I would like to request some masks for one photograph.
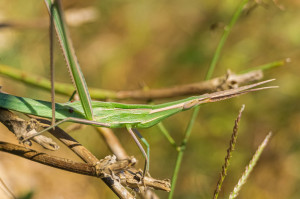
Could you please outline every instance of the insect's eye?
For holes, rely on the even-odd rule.
[[[69,108],[69,111],[68,109],[69,113],[73,113],[75,111],[71,108]]]

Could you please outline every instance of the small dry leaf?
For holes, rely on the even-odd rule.
[[[35,130],[40,128],[40,124],[37,120],[33,119],[26,121],[16,116],[16,115],[9,111],[5,109],[0,109],[0,121],[13,133],[14,133],[19,141],[22,142],[22,140],[32,134],[38,132]],[[51,150],[55,150],[59,149],[59,147],[52,139],[42,135],[41,135],[34,137],[32,140],[39,144],[46,149]],[[25,141],[24,144],[31,146],[31,141]]]

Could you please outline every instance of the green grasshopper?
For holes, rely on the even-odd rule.
[[[177,101],[154,105],[125,104],[112,102],[91,101],[91,105],[93,112],[93,120],[87,119],[84,109],[80,101],[61,103],[55,103],[55,116],[58,122],[51,126],[36,134],[31,135],[23,140],[23,142],[50,129],[64,122],[72,122],[112,128],[121,128],[125,127],[131,135],[145,158],[145,163],[144,174],[148,171],[149,165],[148,167],[149,148],[147,144],[147,154],[136,137],[135,134],[137,128],[148,128],[175,114],[192,108],[205,103],[220,101],[234,97],[254,91],[271,88],[275,88],[276,86],[253,88],[274,80],[272,79],[238,88],[191,97]],[[19,112],[46,118],[52,118],[52,103],[50,102],[15,96],[7,94],[0,93],[0,107]]]
[[[136,129],[139,128],[148,128],[177,113],[187,110],[205,103],[223,100],[241,95],[250,92],[270,88],[274,88],[274,86],[269,87],[253,88],[274,80],[269,80],[234,89],[196,96],[172,102],[156,105],[148,105],[126,104],[111,102],[92,101],[89,94],[84,77],[82,73],[70,41],[63,17],[60,2],[58,1],[51,2],[51,0],[45,0],[48,10],[50,14],[50,18],[53,22],[66,61],[78,94],[81,101],[62,103],[56,103],[9,95],[9,94],[0,93],[0,107],[27,114],[35,115],[40,117],[56,119],[58,121],[42,131],[24,138],[23,142],[52,128],[64,122],[72,122],[111,128],[126,128],[138,146],[145,158],[145,162],[143,176],[148,172],[149,166],[149,146],[145,139],[141,138],[147,147],[147,154],[135,134],[140,135]]]

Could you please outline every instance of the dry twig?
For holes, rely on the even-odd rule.
[[[117,161],[115,156],[108,156],[100,161],[84,147],[74,139],[59,128],[58,127],[51,133],[66,145],[82,159],[87,163],[80,163],[39,152],[20,146],[4,142],[0,142],[0,150],[6,152],[14,154],[30,160],[38,162],[46,165],[65,170],[86,175],[98,177],[102,179],[114,192],[119,198],[134,198],[125,187],[128,187],[137,191],[147,190],[142,186],[166,191],[170,191],[170,182],[167,180],[157,180],[150,177],[145,177],[144,183],[141,183],[141,172],[137,170],[133,167],[136,161],[135,158],[129,158]],[[10,130],[15,133],[18,131],[27,131],[26,125],[22,124],[27,122],[19,118],[8,110],[0,109],[0,121]]]
[[[209,80],[196,83],[188,84],[167,88],[156,89],[144,90],[120,91],[116,92],[116,99],[125,99],[148,100],[168,98],[180,96],[191,95],[197,95],[216,91],[225,90],[238,87],[238,85],[243,84],[262,79],[264,73],[260,70],[253,71],[246,73],[242,74],[238,74],[232,73],[229,69],[226,75]],[[90,89],[92,95],[94,89]]]
[[[99,100],[113,99],[120,100],[128,99],[139,100],[147,101],[148,100],[168,98],[181,96],[192,95],[198,95],[210,92],[232,88],[236,87],[239,85],[262,79],[263,75],[262,70],[255,70],[247,73],[239,74],[235,74],[229,71],[224,75],[207,81],[203,81],[195,83],[190,84],[180,85],[173,87],[157,89],[144,89],[124,91],[117,91],[101,89],[93,88],[89,88],[90,96],[91,94],[92,99]],[[50,91],[51,87],[50,81],[48,79],[38,76],[33,75],[13,68],[5,65],[0,65],[0,74],[4,75],[30,85]],[[71,96],[74,91],[73,85],[69,84],[60,83],[56,83],[55,89],[56,93]]]

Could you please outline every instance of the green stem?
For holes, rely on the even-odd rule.
[[[226,26],[223,34],[215,52],[213,58],[206,76],[205,80],[207,80],[211,79],[213,73],[216,65],[219,59],[221,52],[222,49],[232,28],[240,16],[242,12],[243,8],[249,0],[243,0],[234,14],[228,26]]]
[[[262,70],[262,71],[270,69],[277,67],[282,66],[291,61],[290,60],[289,58],[285,58],[287,59],[275,61],[270,63],[265,64],[252,68],[251,68],[247,70],[245,70],[239,73],[241,74],[256,70]]]
[[[197,106],[194,110],[190,121],[185,132],[185,136],[180,146],[181,147],[178,147],[179,150],[174,171],[171,184],[172,185],[170,193],[168,198],[171,199],[173,198],[174,193],[177,180],[179,171],[181,166],[182,160],[186,146],[187,143],[191,134],[192,128],[199,112],[200,106]]]
[[[43,89],[48,91],[51,90],[51,84],[49,80],[49,79],[38,76],[19,70],[13,68],[5,65],[0,65],[0,74],[2,74],[13,79],[24,83],[30,85]],[[104,99],[108,98],[110,99],[114,99],[118,96],[117,95],[115,91],[106,90],[102,89],[91,88],[89,91],[93,99]],[[55,86],[55,92],[59,94],[70,96],[74,93],[74,87],[72,84],[62,83],[57,83],[56,81]]]
[[[158,122],[158,126],[160,130],[170,143],[173,147],[177,148],[179,146],[177,146],[175,141],[171,136],[167,129],[165,127],[161,121],[159,124]]]
[[[178,175],[180,168],[183,156],[183,151],[181,150],[185,150],[181,148],[179,151],[176,162],[176,165],[174,171],[172,180],[171,185],[172,185],[171,187],[171,191],[168,197],[168,199],[172,199],[174,194],[175,187],[177,180]]]

